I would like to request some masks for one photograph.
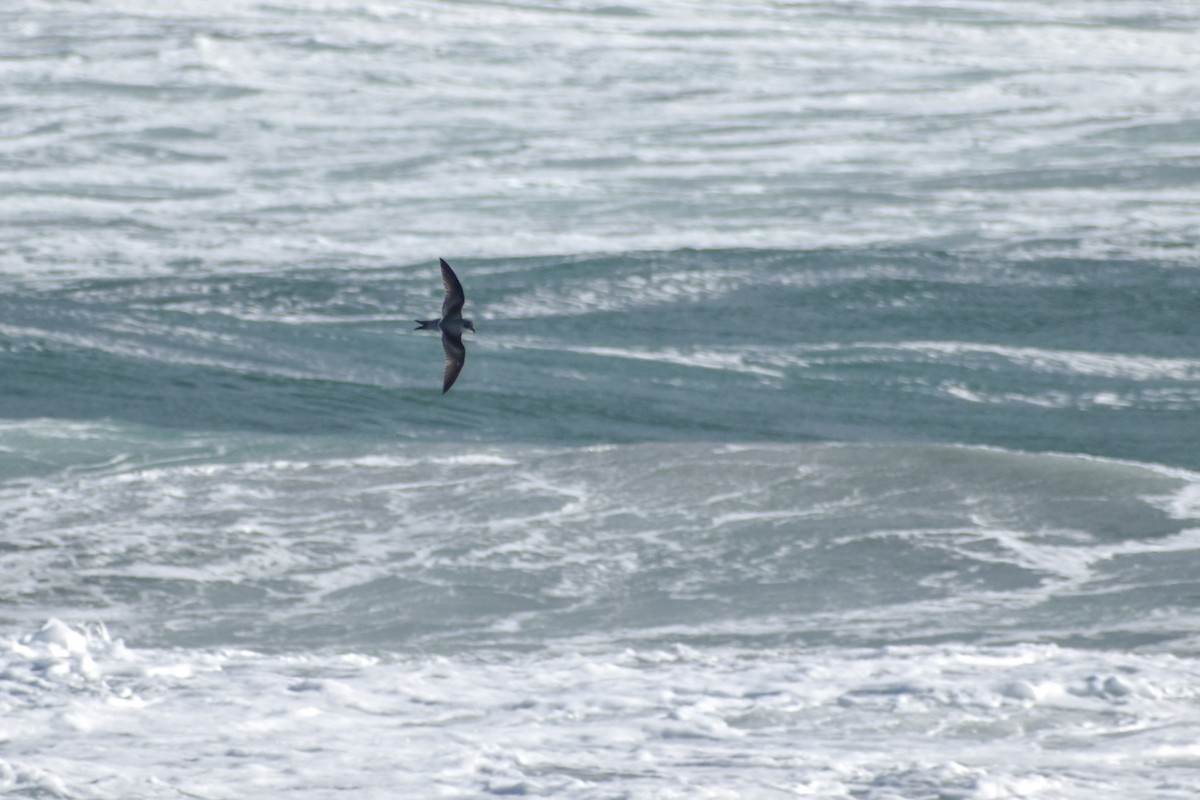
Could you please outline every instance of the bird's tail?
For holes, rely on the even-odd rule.
[[[438,329],[438,324],[440,320],[434,319],[436,320],[415,320],[418,324],[416,330]]]

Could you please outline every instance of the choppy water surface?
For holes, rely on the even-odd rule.
[[[1138,2],[884,4],[553,3],[56,3],[27,1],[0,10],[0,233],[0,793],[18,797],[464,797],[1191,798],[1199,791],[1200,283],[1194,184],[1200,162],[1200,14],[1189,6]],[[438,255],[457,267],[478,326],[460,382],[442,398],[440,344],[411,325],[439,307]]]
[[[299,265],[353,268],[457,256],[529,255],[673,248],[905,245],[1016,253],[1195,255],[1200,91],[1196,9],[1182,2],[800,4],[647,2],[625,6],[584,3],[162,2],[126,0],[95,5],[24,0],[0,12],[5,32],[3,145],[5,272],[20,274],[231,271]]]

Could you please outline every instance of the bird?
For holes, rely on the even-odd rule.
[[[443,380],[443,396],[454,385],[465,363],[466,351],[462,341],[462,335],[464,331],[476,332],[473,321],[461,316],[465,298],[462,285],[449,264],[443,259],[439,259],[445,293],[441,318],[429,320],[415,320],[418,324],[417,330],[440,330],[446,359]]]

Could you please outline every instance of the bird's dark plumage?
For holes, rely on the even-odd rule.
[[[459,376],[465,362],[466,352],[462,340],[462,333],[467,330],[475,331],[472,320],[463,318],[461,312],[466,298],[460,282],[449,264],[443,259],[439,259],[445,292],[445,296],[442,307],[442,318],[434,320],[415,320],[418,324],[417,330],[441,330],[443,349],[446,357],[443,380],[443,394],[449,391]]]
[[[448,263],[443,259],[439,259],[445,292],[445,296],[442,307],[442,318],[448,318],[461,315],[465,299],[464,291],[460,282]]]
[[[443,385],[443,394],[449,391],[457,379],[465,363],[466,352],[460,336],[452,336],[443,331],[442,343],[446,358],[444,370]]]

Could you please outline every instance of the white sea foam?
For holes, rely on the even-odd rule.
[[[189,616],[193,598],[228,595],[230,619],[197,617],[179,625],[218,630],[253,606],[264,637],[274,624],[300,624],[329,598],[385,604],[404,631],[422,618],[400,598],[423,586],[461,586],[457,597],[468,626],[445,628],[453,636],[506,619],[473,599],[473,591],[498,592],[497,608],[528,615],[510,631],[524,636],[574,625],[571,614],[582,613],[590,626],[609,603],[632,604],[628,625],[668,625],[676,613],[714,613],[743,604],[807,609],[805,619],[781,624],[819,629],[817,610],[849,569],[857,580],[886,577],[882,561],[922,554],[908,573],[891,575],[898,588],[888,603],[913,635],[945,624],[982,625],[1004,605],[1026,607],[1065,592],[1092,592],[1113,584],[1113,565],[1138,592],[1137,564],[1172,553],[1191,558],[1200,548],[1187,524],[1193,475],[1109,462],[950,448],[917,449],[810,446],[656,446],[588,449],[387,447],[322,455],[314,443],[261,442],[276,453],[248,459],[222,436],[142,461],[112,460],[97,429],[95,467],[50,472],[0,489],[9,540],[22,555],[2,571],[5,597],[55,604],[63,597],[85,597],[136,628],[139,604],[127,607],[126,586],[156,592],[158,604]],[[916,610],[930,591],[937,602],[981,609],[956,620]],[[1058,491],[1076,498],[1076,514],[1059,513],[1043,493]],[[1113,515],[1131,529],[1114,542],[1096,536]],[[369,631],[371,622],[347,610],[346,623]],[[1025,496],[1026,474],[1037,476],[1041,491]],[[61,445],[54,428],[38,447]],[[120,453],[132,444],[118,439],[108,445]],[[382,589],[402,577],[410,588]]]
[[[658,362],[668,364],[706,369],[731,371],[778,379],[785,376],[781,370],[750,363],[750,358],[745,352],[732,350],[725,352],[710,350],[696,350],[685,352],[675,349],[649,350],[645,349],[601,347],[566,347],[571,352],[590,355]]]
[[[235,3],[133,1],[84,8],[65,18],[51,2],[23,0],[5,34],[5,74],[17,111],[5,125],[6,191],[20,200],[0,269],[14,276],[144,274],[393,263],[398,254],[527,255],[681,248],[870,246],[883,243],[1034,254],[1117,255],[1195,262],[1196,214],[1177,167],[1195,157],[1195,12],[1179,5],[1162,15],[1125,2],[1064,2],[1048,14],[1038,5],[895,4],[848,15],[804,4],[707,4],[654,0],[624,14],[603,6],[315,4],[294,0],[251,11]]]
[[[261,791],[316,798],[351,790],[361,795],[512,794],[600,797],[616,792],[632,797],[910,796],[933,791],[971,798],[1003,796],[1081,798],[1094,796],[1095,779],[1129,793],[1181,798],[1200,788],[1190,767],[1199,675],[1194,663],[1172,657],[1025,645],[1008,647],[932,646],[858,650],[694,648],[663,641],[655,646],[614,651],[583,641],[551,651],[496,660],[459,656],[264,655],[242,651],[199,653],[119,647],[96,631],[72,629],[62,636],[83,639],[99,673],[78,684],[35,677],[39,669],[24,643],[0,642],[0,672],[24,685],[23,701],[5,713],[6,750],[0,786],[17,791],[50,790],[66,796],[125,797],[168,785],[189,794],[243,792],[248,779]]]
[[[1185,469],[1100,458],[905,441],[982,441],[1037,450],[1059,447],[1185,464],[1200,363],[1180,347],[1185,303],[1200,232],[1192,177],[1200,150],[1198,10],[1113,0],[786,4],[650,0],[635,7],[592,3],[125,0],[86,4],[17,0],[0,13],[6,110],[0,121],[1,272],[8,275],[0,353],[17,366],[0,423],[0,794],[22,797],[474,797],[494,794],[592,798],[1194,798],[1197,794],[1199,478]],[[497,292],[469,292],[471,312],[496,323],[471,358],[483,391],[441,399],[398,392],[414,363],[391,330],[412,297],[437,308],[435,256],[474,257]],[[1058,292],[1096,313],[1088,330],[1037,342],[1021,317],[954,328],[930,297],[983,299],[994,286],[1006,298]],[[824,300],[854,321],[827,333],[806,323],[804,305]],[[726,331],[724,310],[752,311],[767,296],[773,318]],[[669,328],[613,337],[609,322],[640,314]],[[563,393],[529,392],[544,381],[508,376],[501,350]],[[411,340],[437,384],[438,344]],[[621,407],[604,393],[631,375],[631,398]],[[1119,296],[1131,306],[1090,307],[1090,291]],[[788,330],[768,343],[745,338],[765,325]]]
[[[1176,519],[1187,520],[1200,520],[1200,476],[1176,492],[1162,498],[1151,498],[1160,502],[1171,516]]]
[[[975,404],[1029,406],[1047,409],[1130,409],[1164,411],[1189,411],[1196,408],[1197,392],[1189,385],[1200,378],[1200,360],[1122,353],[1058,350],[1048,348],[1011,346],[981,342],[945,341],[911,341],[889,342],[861,341],[845,343],[802,344],[786,348],[765,347],[755,353],[756,360],[804,378],[820,378],[825,368],[859,364],[897,365],[907,363],[926,364],[955,369],[954,377],[935,379],[927,376],[898,379],[907,390],[923,394],[936,394]],[[1055,379],[1054,385],[1046,387],[1041,375]],[[1084,385],[1075,378],[1093,379]]]
[[[763,275],[756,277],[751,270],[706,270],[689,272],[656,272],[651,276],[637,274],[614,278],[596,278],[553,289],[535,286],[521,296],[506,300],[503,310],[504,318],[515,319],[580,314],[644,308],[683,302],[715,299],[735,289],[763,281]]]
[[[130,646],[98,624],[32,621],[0,641],[0,735],[6,742],[0,784],[6,791],[113,797],[174,792],[226,794],[246,788],[300,796],[522,793],[580,797],[917,795],[1091,797],[1095,779],[1135,796],[1170,783],[1181,797],[1198,790],[1184,749],[1195,723],[1197,664],[1185,653],[1195,614],[1161,599],[1170,584],[1143,585],[1147,576],[1200,554],[1200,534],[1189,522],[1192,473],[1121,462],[964,447],[774,444],[613,446],[580,448],[361,445],[325,451],[312,440],[258,438],[248,459],[233,435],[196,437],[184,445],[148,430],[42,421],[0,426],[0,440],[28,451],[87,445],[98,468],[51,470],[0,490],[13,558],[0,583],[24,618],[49,604],[64,605],[63,619],[104,619]],[[143,465],[111,461],[135,441],[160,456]],[[1159,637],[1173,648],[1125,647],[1125,637]],[[995,643],[929,645],[948,636]],[[149,594],[153,603],[129,604],[128,591]],[[1047,642],[1091,639],[1085,650]],[[856,592],[836,591],[852,575]]]
[[[856,345],[873,349],[909,351],[938,358],[961,359],[996,357],[1028,370],[1058,374],[1070,374],[1137,381],[1161,380],[1190,381],[1200,380],[1200,359],[1164,358],[1154,356],[1055,350],[1035,347],[1014,347],[983,343],[914,341],[894,343],[863,343]]]

